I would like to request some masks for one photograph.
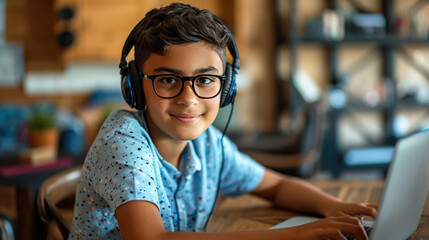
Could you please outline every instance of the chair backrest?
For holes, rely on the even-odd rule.
[[[11,223],[9,218],[5,216],[1,215],[0,216],[0,239],[5,240],[13,240],[15,239],[14,234],[13,227]]]
[[[70,230],[71,226],[67,222],[58,210],[57,205],[62,201],[71,197],[75,195],[76,191],[77,184],[81,174],[82,166],[77,166],[56,174],[50,177],[43,182],[38,192],[37,202],[37,206],[40,218],[46,223],[55,222],[60,230],[63,237],[67,240]]]

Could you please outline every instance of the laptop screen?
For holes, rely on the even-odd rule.
[[[397,143],[391,164],[389,168],[385,186],[383,191],[375,225],[370,237],[371,240],[394,239],[405,239],[411,235],[417,228],[429,188],[429,131],[425,131],[402,139]]]

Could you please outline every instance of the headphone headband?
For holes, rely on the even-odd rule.
[[[228,49],[233,58],[232,65],[234,72],[234,74],[238,74],[238,70],[240,69],[239,60],[239,53],[238,48],[234,39],[232,33],[227,26],[220,18],[215,15],[213,15],[213,18],[223,26],[228,33],[230,38],[227,44]]]
[[[139,21],[129,34],[126,40],[122,49],[121,57],[119,67],[121,70],[120,74],[123,75],[123,71],[127,64],[126,58],[132,48],[135,44],[134,34],[143,21],[143,19]]]

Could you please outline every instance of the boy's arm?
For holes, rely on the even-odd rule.
[[[320,189],[314,186],[309,183],[294,177],[285,176],[268,169],[266,169],[263,179],[256,189],[252,192],[253,194],[271,201],[277,207],[294,211],[306,212],[319,214],[327,217],[332,216],[340,216],[344,215],[361,216],[363,215],[368,216],[375,217],[376,213],[376,206],[362,203],[346,203],[337,198],[330,195],[324,192]]]
[[[170,232],[165,231],[160,214],[157,207],[152,203],[145,201],[131,201],[119,206],[115,213],[118,221],[122,239],[161,240],[210,240],[214,239],[231,240],[252,240],[269,239],[273,240],[282,239],[298,239],[302,240],[309,239],[345,239],[341,232],[352,236],[359,240],[363,239],[367,239],[363,228],[358,219],[346,216],[326,219],[297,227],[281,229],[263,230],[235,232],[215,233]]]

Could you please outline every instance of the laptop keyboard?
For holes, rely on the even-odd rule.
[[[367,236],[369,236],[372,229],[372,227],[364,227],[364,228],[366,232]],[[357,240],[353,237],[348,235],[344,235],[344,237],[348,240]]]

